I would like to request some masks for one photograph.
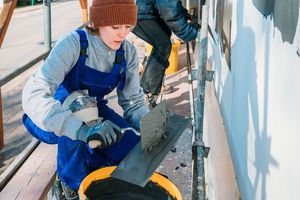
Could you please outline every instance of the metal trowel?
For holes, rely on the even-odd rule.
[[[176,142],[188,125],[192,119],[183,117],[173,113],[168,112],[166,102],[162,101],[161,103],[157,105],[154,109],[145,115],[141,121],[141,140],[120,163],[110,176],[139,186],[144,187],[161,162],[172,148]]]

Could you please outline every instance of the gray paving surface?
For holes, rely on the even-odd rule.
[[[0,51],[0,79],[22,66],[46,51],[43,45],[44,41],[43,16],[43,8],[40,4],[36,6],[32,6],[16,9],[11,20]],[[51,10],[52,12],[52,41],[56,41],[65,34],[81,25],[81,13],[79,1],[75,0],[70,0],[66,1],[58,1],[52,4]]]
[[[159,172],[166,175],[178,188],[180,191],[184,200],[188,200],[191,199],[191,191],[192,169],[192,132],[189,126],[184,132],[177,142],[172,151],[169,152],[157,170]],[[190,116],[190,108],[188,90],[187,77],[187,73],[185,69],[183,69],[178,72],[167,76],[166,83],[174,87],[174,92],[170,94],[163,96],[163,99],[166,99],[169,109],[175,113],[184,116]]]

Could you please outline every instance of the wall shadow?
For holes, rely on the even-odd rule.
[[[224,90],[221,99],[222,106],[231,105],[231,115],[227,116],[227,125],[230,129],[228,135],[236,171],[238,183],[242,198],[247,200],[258,199],[265,200],[267,195],[266,192],[266,178],[269,173],[269,169],[271,165],[277,167],[280,165],[271,154],[271,137],[267,135],[268,98],[268,92],[269,48],[269,30],[266,30],[266,36],[265,61],[264,66],[258,66],[255,56],[256,54],[255,35],[252,29],[243,24],[244,6],[244,1],[237,1],[237,19],[237,34],[232,46],[232,68],[231,75],[226,78],[224,85]],[[258,67],[264,67],[265,71],[264,83],[259,84],[264,84],[263,119],[259,121],[259,107],[258,103],[257,84],[257,71]],[[255,167],[255,177],[253,177],[247,169]],[[249,153],[254,146],[255,150],[254,155]],[[231,98],[226,95],[232,94]],[[259,123],[263,121],[263,125]],[[263,127],[262,131],[259,127]],[[255,156],[254,160],[251,158]]]

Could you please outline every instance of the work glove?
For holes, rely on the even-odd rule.
[[[69,108],[73,113],[80,110],[91,107],[96,107],[97,102],[95,97],[88,96],[87,91],[83,90],[79,91],[75,91],[79,94],[82,94],[82,96],[75,97],[77,98],[69,105]]]
[[[119,127],[112,122],[108,120],[107,120],[91,126],[85,124],[80,127],[76,132],[75,135],[76,139],[83,141],[89,144],[90,148],[105,148],[114,144],[119,141],[122,137],[122,134]]]
[[[198,31],[200,31],[201,25],[197,23],[190,23],[193,28]]]
[[[188,20],[192,20],[192,17],[186,8],[183,8],[182,11],[182,13],[185,19]]]

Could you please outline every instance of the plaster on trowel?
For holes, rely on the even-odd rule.
[[[145,115],[141,121],[141,140],[121,162],[111,175],[112,177],[143,187],[145,186],[151,176],[155,171],[164,158],[174,145],[183,132],[190,122],[190,118],[186,118],[173,113],[168,113],[165,100],[159,104],[150,112]]]

